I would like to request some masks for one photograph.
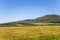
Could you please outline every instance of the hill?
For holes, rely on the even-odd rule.
[[[21,21],[17,21],[20,22],[25,23],[23,22],[28,23],[60,23],[60,15],[44,15],[46,16],[35,18],[37,19],[30,19]]]
[[[22,21],[11,22],[0,24],[3,25],[14,25],[12,26],[21,25],[33,25],[36,23],[60,23],[60,15],[47,15],[33,19],[22,20]],[[34,24],[33,24],[33,23],[34,23]]]
[[[45,16],[37,18],[36,17],[37,22],[49,23],[60,23],[60,16],[58,15],[45,15]]]

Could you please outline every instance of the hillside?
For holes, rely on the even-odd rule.
[[[2,24],[0,25],[12,25],[14,26],[19,25],[23,25],[21,24],[26,25],[34,25],[31,23],[60,23],[60,15],[47,15],[33,19],[23,20],[22,21],[10,22]]]
[[[30,19],[22,21],[18,21],[18,22],[22,22],[25,23],[23,22],[28,23],[60,23],[60,15],[44,15],[46,16],[39,17],[35,19],[32,19],[28,20]]]
[[[45,16],[37,18],[36,17],[37,22],[42,22],[45,23],[43,22],[48,23],[60,23],[60,16],[58,15],[45,15]]]

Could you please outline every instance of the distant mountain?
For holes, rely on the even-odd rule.
[[[34,19],[38,21],[36,22],[42,22],[45,23],[43,22],[48,23],[60,23],[60,16],[58,15],[45,15],[45,16]]]
[[[30,25],[32,23],[60,23],[60,15],[44,15],[46,16],[39,17],[35,19],[30,19],[19,21],[6,23],[2,24],[3,25],[11,25],[15,26],[19,24],[27,25],[25,24]]]
[[[21,22],[25,23],[23,22],[28,23],[60,23],[60,15],[44,15],[46,16],[35,18],[37,19],[30,19],[22,21],[18,21]]]

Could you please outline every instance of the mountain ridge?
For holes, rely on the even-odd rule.
[[[60,23],[60,15],[47,15],[33,19],[23,20],[21,21],[11,22],[0,24],[1,25],[11,25],[15,26],[20,24],[27,25],[31,25],[29,24],[34,25],[31,23]]]
[[[34,23],[38,22],[49,23],[60,23],[60,15],[44,15],[46,16],[39,17],[35,19],[25,20],[23,21],[26,22],[30,22],[28,23],[34,22]]]

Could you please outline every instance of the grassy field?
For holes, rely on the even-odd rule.
[[[30,27],[0,27],[0,40],[60,40],[60,26],[33,26],[35,27],[32,26]]]

